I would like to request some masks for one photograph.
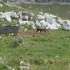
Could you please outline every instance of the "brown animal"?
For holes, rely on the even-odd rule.
[[[43,30],[44,32],[49,31],[45,28],[48,26],[40,26],[36,24],[35,23],[36,28],[36,32],[40,32],[40,34]]]

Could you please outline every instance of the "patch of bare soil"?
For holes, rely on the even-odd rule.
[[[23,36],[31,36],[35,34],[36,33],[31,30],[29,30],[25,32],[23,31],[18,31],[18,35]]]
[[[27,30],[26,32],[22,31],[18,31],[18,35],[21,36],[34,36],[39,34],[44,35],[48,35],[53,33],[50,31],[42,32],[38,32],[31,30]]]

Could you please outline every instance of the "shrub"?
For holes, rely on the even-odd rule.
[[[18,38],[14,38],[13,41],[13,47],[17,47],[18,46],[22,43],[22,39]]]
[[[36,65],[43,65],[44,64],[44,60],[42,59],[30,59],[29,62]]]

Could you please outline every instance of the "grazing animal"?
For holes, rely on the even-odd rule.
[[[43,30],[45,33],[47,29],[45,28],[48,26],[40,26],[36,24],[35,23],[36,28],[36,32],[40,32],[40,34]]]
[[[6,35],[12,34],[12,33],[16,35],[18,31],[19,27],[20,26],[0,26],[0,34],[8,34]]]

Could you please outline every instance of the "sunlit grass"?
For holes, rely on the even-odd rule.
[[[70,62],[70,44],[69,42],[70,38],[69,33],[70,35],[69,31],[56,30],[52,31],[54,30],[50,31],[50,33],[46,34],[48,33],[42,34],[35,34],[35,36],[31,35],[32,36],[20,36],[21,39],[22,37],[23,43],[24,44],[20,44],[22,45],[16,47],[16,48],[13,47],[12,42],[13,38],[16,38],[12,36],[6,36],[2,35],[2,38],[0,40],[0,48],[1,54],[0,52],[0,57],[4,58],[5,55],[6,60],[6,64],[10,65],[14,67],[15,65],[16,69],[17,69],[19,65],[20,60],[23,60],[30,63],[32,65],[32,69],[35,70],[35,69],[40,70],[44,69],[46,70],[46,69],[50,70],[54,69],[54,70],[58,69],[56,70],[63,70],[67,69],[67,67]],[[11,60],[9,60],[7,62],[7,58]],[[17,37],[19,37],[18,35]],[[17,63],[19,64],[16,64]]]
[[[7,65],[14,67],[17,70],[19,70],[19,64],[21,60],[25,60],[24,61],[29,63],[31,66],[31,70],[70,70],[70,31],[64,31],[60,29],[61,30],[50,30],[49,32],[43,33],[34,33],[36,32],[32,30],[34,34],[29,35],[25,35],[21,34],[23,35],[13,36],[9,36],[1,35],[0,38],[0,56],[4,61],[5,63],[0,65],[0,70],[8,70],[7,67]],[[26,10],[30,12],[31,10],[33,11],[35,15],[37,15],[39,11],[47,12],[53,14],[57,15],[65,19],[68,19],[66,18],[70,19],[70,12],[69,14],[70,9],[70,5],[62,5],[58,4],[46,5],[33,5],[21,4],[20,6],[23,8],[21,9],[20,10],[14,7],[15,8],[11,7],[5,6],[2,8],[0,8],[0,11],[10,11],[12,10],[17,11]],[[23,40],[23,44],[20,44],[18,47],[17,45],[15,49],[13,46],[13,39],[15,38],[21,38]],[[14,23],[12,24],[17,24],[14,21],[10,23],[11,22],[5,21],[0,20],[0,25],[8,25]],[[19,29],[23,31],[25,29],[22,27]],[[31,9],[28,7],[31,6]]]

